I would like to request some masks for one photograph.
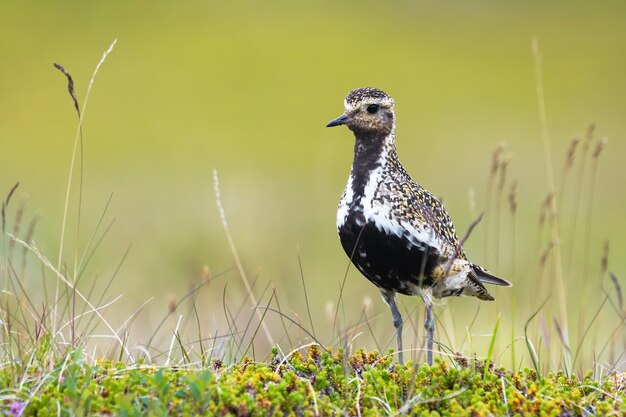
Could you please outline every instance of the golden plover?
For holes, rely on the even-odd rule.
[[[403,362],[402,337],[402,318],[396,303],[396,293],[421,296],[426,306],[427,362],[432,365],[432,348],[435,323],[432,311],[432,297],[439,298],[464,295],[475,296],[482,300],[495,300],[483,284],[510,286],[509,282],[490,273],[467,259],[450,218],[440,201],[414,181],[400,163],[396,150],[394,100],[383,91],[373,88],[360,88],[350,92],[345,99],[345,114],[327,123],[327,127],[346,125],[355,135],[354,157],[348,182],[340,201],[337,213],[337,227],[342,246],[358,270],[380,289],[383,299],[391,310],[396,331],[399,361]]]

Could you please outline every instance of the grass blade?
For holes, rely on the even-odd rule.
[[[484,381],[486,379],[489,372],[491,361],[496,340],[500,321],[500,315],[498,315],[494,329],[489,347],[488,354],[485,362],[485,366],[484,370],[483,379]]]

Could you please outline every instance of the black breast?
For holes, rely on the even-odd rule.
[[[365,221],[363,214],[359,211],[351,211],[343,225],[339,229],[339,234],[342,246],[354,265],[373,283],[378,287],[408,295],[415,295],[415,286],[432,286],[431,272],[438,264],[440,259],[436,250],[425,246],[412,245],[406,237],[389,234],[379,230],[374,223]]]

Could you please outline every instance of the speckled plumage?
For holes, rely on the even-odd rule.
[[[375,88],[367,87],[356,89],[348,93],[344,102],[348,105],[353,107],[362,103],[366,102],[386,102],[393,106],[394,102],[393,99],[381,90]]]
[[[395,293],[410,295],[421,295],[428,304],[431,296],[438,298],[462,295],[472,295],[484,300],[494,300],[483,284],[511,285],[469,261],[459,244],[459,240],[451,219],[439,200],[412,179],[399,161],[395,144],[395,123],[394,100],[383,91],[373,88],[361,88],[350,92],[344,102],[347,113],[330,122],[327,126],[347,125],[355,136],[354,158],[348,182],[340,201],[337,214],[337,228],[343,248],[359,271],[379,288],[394,316],[394,325],[401,330],[401,316],[395,305]]]

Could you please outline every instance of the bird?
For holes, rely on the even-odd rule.
[[[365,87],[350,91],[344,101],[345,113],[327,123],[325,127],[347,126],[355,136],[353,160],[348,181],[340,200],[337,212],[337,229],[342,247],[356,268],[379,289],[383,300],[390,308],[395,329],[399,362],[403,364],[402,333],[403,320],[397,304],[397,294],[419,295],[425,304],[426,314],[424,325],[427,335],[426,343],[427,363],[432,366],[435,320],[433,314],[433,300],[453,296],[473,296],[486,301],[495,300],[484,285],[512,286],[510,282],[495,275],[469,260],[461,246],[451,218],[438,199],[412,179],[399,160],[395,142],[396,118],[393,98],[380,89]],[[431,157],[426,153],[422,157]]]

